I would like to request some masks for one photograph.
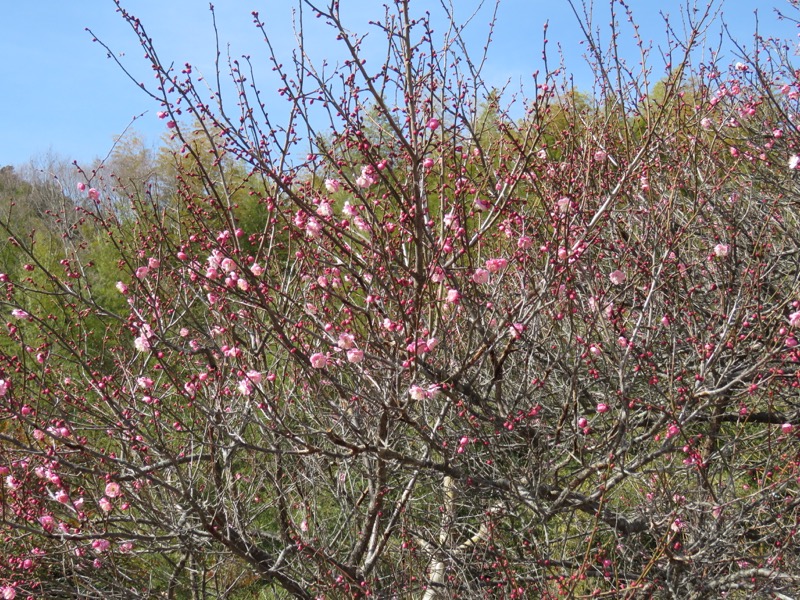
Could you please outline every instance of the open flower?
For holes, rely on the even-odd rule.
[[[486,270],[490,273],[496,273],[506,268],[508,264],[507,259],[503,258],[496,258],[492,259],[488,259],[485,264]]]
[[[311,366],[316,369],[322,369],[326,367],[329,363],[328,357],[325,354],[317,352],[319,353],[312,354],[310,357]]]
[[[614,285],[621,285],[626,281],[627,277],[625,273],[618,269],[613,271],[609,274],[609,278]]]
[[[472,277],[473,281],[477,284],[484,284],[488,283],[489,279],[489,270],[479,268],[475,270],[475,272]]]
[[[364,359],[364,354],[362,350],[356,348],[352,348],[347,351],[347,356],[348,362],[355,364],[360,362]]]

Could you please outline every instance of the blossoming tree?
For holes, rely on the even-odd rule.
[[[0,275],[8,318],[0,358],[3,565],[0,576],[4,596],[83,597],[509,598],[582,596],[704,598],[747,592],[777,598],[800,585],[795,539],[798,522],[798,331],[800,314],[796,114],[800,82],[782,45],[764,43],[738,65],[691,62],[712,11],[689,14],[691,34],[665,50],[667,66],[657,96],[649,91],[650,66],[632,70],[584,29],[598,79],[598,97],[579,103],[557,71],[538,74],[521,107],[508,108],[482,81],[481,61],[470,59],[457,22],[439,36],[415,2],[396,0],[373,29],[385,37],[385,63],[373,68],[363,60],[362,40],[341,21],[338,4],[301,3],[349,54],[334,70],[310,59],[301,44],[289,66],[270,56],[282,83],[275,98],[254,84],[249,57],[229,62],[235,103],[223,87],[207,91],[189,64],[177,71],[162,61],[141,22],[122,9],[158,79],[150,92],[177,141],[175,193],[129,184],[98,171],[86,172],[62,261],[53,265],[28,234],[4,223],[27,268],[14,276]],[[80,233],[102,231],[106,253],[118,259],[120,305],[106,306]],[[246,202],[264,215],[258,228],[247,228],[241,215]],[[289,115],[280,125],[268,109],[281,97]]]

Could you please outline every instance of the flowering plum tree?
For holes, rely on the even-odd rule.
[[[737,65],[692,62],[712,12],[687,12],[690,35],[663,50],[667,65],[657,94],[649,92],[650,63],[635,71],[583,29],[599,82],[592,100],[573,95],[558,70],[536,75],[521,107],[506,107],[482,79],[482,61],[469,58],[458,22],[439,36],[410,0],[395,0],[374,28],[385,37],[386,62],[373,68],[363,60],[363,40],[342,22],[338,4],[303,1],[304,10],[324,22],[349,58],[333,70],[306,56],[300,20],[299,47],[288,67],[270,55],[282,85],[274,98],[255,85],[249,57],[229,62],[236,103],[222,87],[205,92],[191,66],[176,70],[162,61],[139,19],[119,8],[144,48],[158,83],[149,89],[176,141],[174,194],[88,171],[65,241],[88,231],[103,233],[103,254],[118,260],[120,304],[102,303],[90,248],[77,242],[54,268],[31,237],[4,219],[9,238],[28,266],[21,273],[0,275],[8,319],[0,359],[3,566],[0,573],[3,597],[120,597],[473,598],[640,597],[707,598],[748,593],[777,598],[800,586],[800,564],[795,547],[798,523],[800,248],[796,179],[800,82],[785,46],[764,41]],[[281,97],[290,108],[283,124],[267,109]]]

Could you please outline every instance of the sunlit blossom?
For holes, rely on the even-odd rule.
[[[324,354],[319,352],[312,354],[309,358],[312,367],[316,369],[322,369],[328,366],[329,362],[328,357]]]
[[[517,247],[520,249],[525,250],[531,247],[533,243],[532,237],[524,236],[520,236],[517,241]]]
[[[487,284],[489,281],[489,276],[490,274],[488,270],[479,268],[480,269],[476,269],[472,277],[473,281],[477,284]]]
[[[339,334],[337,345],[340,349],[346,350],[354,347],[355,343],[355,339],[352,334],[343,332]]]
[[[624,283],[627,278],[626,274],[622,271],[617,269],[613,271],[609,274],[609,278],[614,285],[620,285]]]
[[[358,363],[362,361],[364,357],[364,352],[357,348],[352,348],[347,351],[347,358],[348,362],[353,363]]]
[[[145,352],[151,349],[151,345],[149,341],[146,336],[140,335],[134,339],[134,346],[137,351],[141,352]]]
[[[503,258],[495,258],[487,260],[485,264],[486,270],[490,273],[496,273],[506,268],[508,264],[507,259]]]

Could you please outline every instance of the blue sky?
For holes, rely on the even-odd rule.
[[[89,28],[109,45],[137,78],[148,82],[152,79],[133,34],[117,12],[113,0],[0,0],[0,165],[19,165],[49,152],[85,164],[109,152],[115,136],[123,132],[135,115],[144,114],[131,126],[151,145],[158,145],[165,123],[155,117],[159,107],[133,84],[84,29]],[[501,0],[497,24],[487,66],[487,78],[495,85],[529,79],[530,73],[541,68],[542,26],[549,20],[548,38],[552,61],[558,61],[559,45],[569,71],[574,72],[579,87],[589,87],[592,77],[581,57],[580,32],[567,0]],[[195,70],[210,75],[213,63],[213,30],[207,2],[200,0],[123,0],[123,6],[141,19],[159,49],[162,60],[195,64]],[[288,58],[296,43],[292,30],[292,0],[219,0],[216,5],[221,39],[229,44],[232,57],[248,54],[266,64],[266,47],[252,24],[251,11],[258,10],[266,22],[278,52]],[[754,10],[759,9],[762,32],[793,38],[797,30],[788,23],[777,24],[772,8],[788,9],[786,0],[717,0],[733,33],[747,44],[755,26]],[[658,10],[671,15],[680,27],[680,0],[627,0],[640,24],[642,36],[656,45],[664,42],[664,26]],[[367,20],[380,18],[382,1],[374,0],[341,0],[345,18],[355,32],[367,29]],[[468,32],[475,53],[481,51],[493,2],[487,1],[487,6],[475,17]],[[307,40],[311,56],[330,57],[335,43],[323,29],[313,29]],[[472,14],[478,0],[454,0],[458,20]],[[609,17],[607,0],[594,0],[597,26],[607,24]],[[412,10],[437,10],[438,0],[412,0]],[[266,77],[260,87],[270,93],[278,85]],[[621,43],[635,57],[629,35]]]

